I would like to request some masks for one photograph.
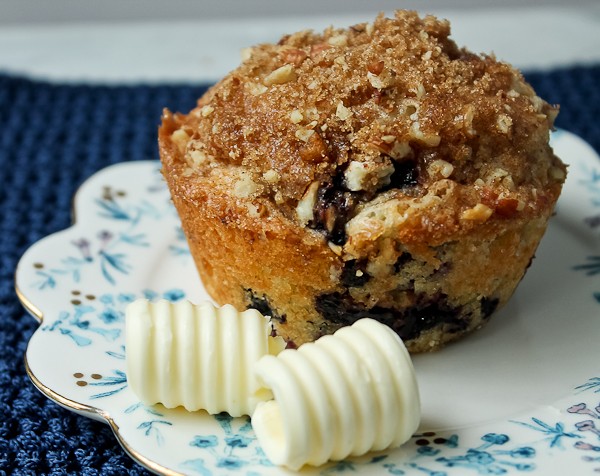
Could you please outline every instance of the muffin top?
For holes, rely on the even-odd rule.
[[[358,24],[345,29],[329,28],[320,34],[308,30],[285,36],[276,44],[263,44],[244,50],[242,64],[209,90],[188,115],[164,113],[163,130],[180,153],[182,165],[178,172],[188,180],[226,188],[235,199],[265,219],[277,212],[302,227],[311,228],[355,256],[367,243],[391,233],[408,243],[422,241],[436,245],[482,225],[492,229],[508,219],[527,220],[554,205],[565,177],[565,168],[547,143],[558,110],[538,97],[516,69],[490,56],[473,54],[451,41],[449,22],[407,11],[397,11],[391,19],[379,14],[373,23]]]

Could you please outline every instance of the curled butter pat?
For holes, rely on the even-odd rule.
[[[218,308],[207,302],[196,305],[186,301],[175,303],[163,300],[153,303],[142,299],[129,304],[126,310],[126,361],[128,384],[144,404],[162,403],[167,408],[182,406],[191,411],[203,409],[213,414],[225,411],[233,416],[250,415],[260,401],[272,398],[271,392],[261,386],[254,372],[254,366],[261,357],[268,354],[277,355],[284,347],[283,339],[270,337],[272,329],[269,318],[252,309],[239,313],[231,304]]]
[[[420,398],[412,361],[401,339],[388,327],[372,319],[366,318],[338,330],[335,334],[322,337],[315,342],[302,345],[297,350],[289,349],[283,351],[277,356],[270,355],[262,357],[256,365],[256,371],[264,385],[272,390],[275,399],[259,403],[252,417],[252,424],[258,440],[266,455],[273,463],[297,470],[306,464],[317,466],[331,460],[341,460],[349,456],[359,456],[365,453],[399,446],[408,440],[416,430],[420,421]]]

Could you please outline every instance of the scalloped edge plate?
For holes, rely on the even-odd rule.
[[[361,474],[451,475],[518,473],[553,475],[600,471],[600,292],[600,160],[591,147],[574,135],[560,130],[551,138],[557,155],[570,165],[569,176],[556,211],[533,264],[511,301],[483,330],[439,352],[414,357],[423,403],[423,420],[419,433],[400,449],[302,470],[308,474],[326,474],[349,471]],[[41,324],[30,340],[25,356],[27,372],[36,387],[53,401],[84,416],[108,422],[123,448],[138,462],[156,474],[291,474],[287,470],[270,465],[257,442],[248,419],[142,405],[128,387],[125,371],[124,308],[137,297],[200,300],[209,299],[198,278],[177,217],[156,161],[124,162],[102,170],[86,181],[74,196],[75,224],[36,243],[23,254],[16,271],[16,292],[25,307]]]

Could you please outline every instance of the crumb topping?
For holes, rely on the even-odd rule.
[[[450,231],[520,214],[526,214],[555,201],[565,177],[565,168],[547,143],[558,110],[539,98],[517,70],[491,56],[474,54],[451,41],[449,22],[407,11],[397,11],[391,19],[379,14],[374,22],[355,25],[345,29],[328,28],[322,33],[304,31],[285,36],[276,44],[264,44],[243,50],[241,65],[208,91],[189,115],[171,115],[172,142],[181,150],[187,165],[186,174],[209,179],[238,173],[240,177],[232,182],[235,197],[263,201],[301,225],[333,234],[340,222],[335,214],[345,213],[337,245],[343,245],[365,210],[373,211],[366,227],[381,227],[386,220],[396,227],[407,221],[416,233],[439,234],[440,228]],[[395,213],[393,218],[382,215],[384,210]],[[439,201],[446,196],[446,208]],[[373,225],[376,216],[384,220]],[[408,219],[417,213],[418,221]]]

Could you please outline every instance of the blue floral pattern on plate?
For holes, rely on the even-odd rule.
[[[424,422],[418,433],[403,448],[305,469],[303,473],[324,475],[342,473],[444,476],[502,474],[556,475],[600,471],[600,347],[597,340],[600,335],[600,162],[589,146],[573,135],[560,130],[552,139],[558,155],[570,164],[568,181],[538,257],[502,319],[507,320],[496,327],[492,325],[467,340],[437,354],[414,358],[423,397]],[[16,280],[17,291],[25,307],[42,322],[32,337],[26,355],[27,369],[35,385],[51,399],[86,416],[109,422],[123,446],[141,464],[158,473],[209,475],[289,474],[268,461],[257,442],[248,418],[235,418],[141,404],[127,386],[123,313],[127,304],[137,298],[201,301],[209,298],[199,282],[181,227],[156,161],[122,163],[108,168],[91,177],[76,194],[75,207],[77,219],[71,228],[47,237],[30,248],[19,263]],[[546,381],[536,363],[536,357],[553,365],[556,395],[532,392],[517,412],[503,407],[502,389],[523,385],[517,376]],[[449,383],[434,387],[441,374],[430,370],[443,359],[464,370],[472,352],[477,360],[489,358],[500,367],[490,367],[487,380],[457,373],[447,382],[458,381],[455,394],[468,405],[455,409]],[[551,301],[544,306],[537,291],[545,277],[559,274],[570,283],[562,297],[559,292],[542,295]],[[505,325],[541,338],[526,337],[527,359],[518,359],[505,349],[523,348],[500,331]],[[481,386],[492,386],[487,401],[474,396]],[[566,325],[559,317],[573,313],[580,319]],[[560,354],[561,345],[552,344],[559,333],[568,350]],[[500,348],[484,356],[477,340],[483,340],[483,348]]]

